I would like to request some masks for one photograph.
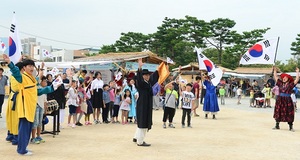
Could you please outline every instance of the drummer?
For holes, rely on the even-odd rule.
[[[47,95],[45,94],[41,94],[43,95],[38,96],[38,101],[36,110],[35,117],[32,130],[32,137],[30,141],[33,144],[37,144],[46,142],[41,138],[41,131],[43,115],[46,111],[47,110],[47,106],[45,105],[47,101]],[[43,88],[47,86],[47,78],[44,76],[42,76],[40,81],[39,82],[40,86],[39,84],[38,88]]]

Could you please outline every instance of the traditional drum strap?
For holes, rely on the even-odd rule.
[[[16,98],[19,93],[20,92],[16,92],[12,90],[10,91],[14,93],[11,99],[13,105],[12,106],[12,110],[15,111],[16,99]]]

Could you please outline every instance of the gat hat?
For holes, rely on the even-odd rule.
[[[282,80],[285,76],[286,77],[288,78],[290,82],[294,81],[293,77],[291,75],[284,73],[283,72],[280,76]]]
[[[150,73],[148,69],[143,69],[142,71],[142,75],[149,74],[150,74]]]

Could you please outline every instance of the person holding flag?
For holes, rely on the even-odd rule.
[[[273,70],[274,70],[273,75],[273,76],[276,82],[276,86],[280,87],[279,88],[279,94],[277,97],[275,105],[273,118],[275,119],[276,123],[275,127],[272,129],[280,129],[279,124],[281,122],[287,122],[289,125],[289,130],[293,132],[294,132],[293,126],[294,118],[295,113],[294,110],[293,102],[291,96],[293,89],[298,82],[299,80],[299,68],[296,68],[296,78],[294,81],[293,77],[288,74],[284,73],[283,72],[280,76],[281,79],[278,78],[277,71],[278,70],[274,65]]]
[[[207,74],[204,74],[204,79],[205,79],[203,83],[206,88],[206,93],[204,98],[203,111],[205,112],[205,116],[206,120],[208,118],[208,114],[211,112],[213,116],[213,119],[216,119],[216,114],[219,110],[218,102],[217,97],[216,90],[216,86],[219,84],[222,77],[224,71],[214,65],[214,63],[203,54],[202,55],[201,50],[196,48],[197,54],[198,55],[199,69],[205,69],[207,72]]]
[[[216,119],[216,115],[219,110],[218,100],[217,99],[216,88],[211,81],[209,76],[205,75],[204,78],[205,79],[203,83],[206,87],[206,92],[204,100],[203,109],[203,110],[205,113],[205,119],[209,118],[208,117],[208,115],[210,112],[213,116],[212,119]]]
[[[28,143],[29,143],[32,126],[34,121],[37,101],[37,97],[40,95],[49,93],[53,91],[53,87],[49,87],[40,89],[37,88],[37,81],[33,75],[35,65],[34,61],[29,59],[23,60],[23,67],[24,71],[22,74],[18,68],[14,64],[6,54],[3,54],[3,59],[8,65],[12,73],[12,76],[17,80],[16,85],[18,85],[20,94],[23,93],[16,99],[18,106],[14,109],[17,111],[17,115],[19,119],[18,132],[18,143],[17,152],[22,155],[32,155],[32,153],[27,150]],[[20,100],[21,95],[22,97]]]

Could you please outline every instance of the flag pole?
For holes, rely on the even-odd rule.
[[[278,39],[276,47],[274,61],[274,66],[275,64],[275,63],[277,55],[278,46],[280,38],[279,36]]]
[[[280,38],[279,36],[278,39],[275,52],[274,61],[274,65],[272,66],[275,66],[275,63],[277,55],[278,46]],[[272,67],[272,71],[271,76],[274,72],[274,67]],[[274,77],[273,76],[273,78],[274,78]]]

